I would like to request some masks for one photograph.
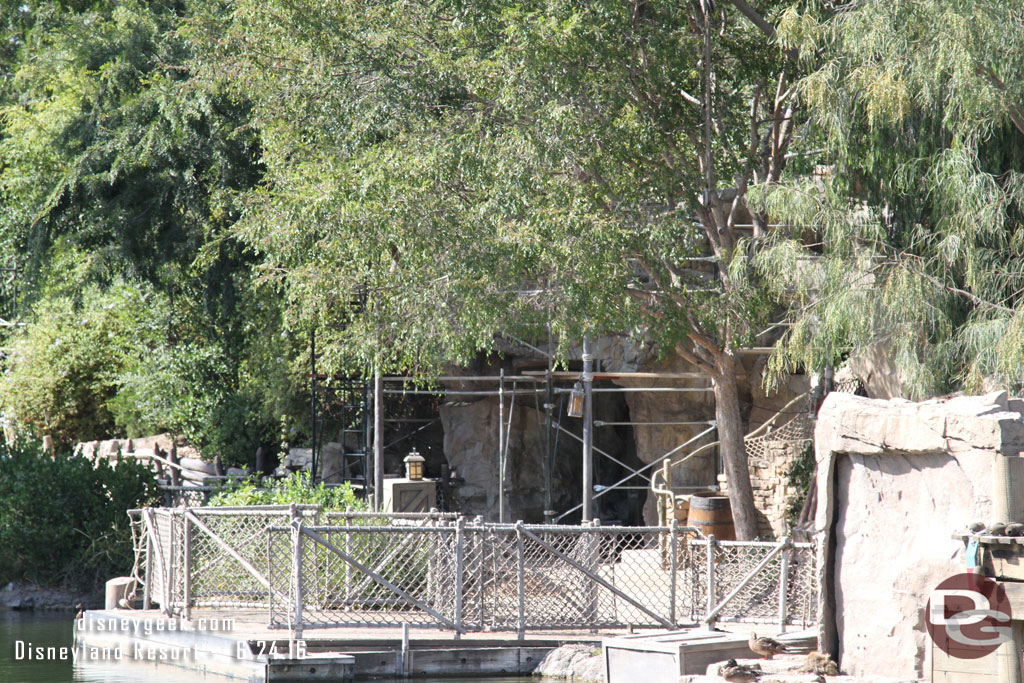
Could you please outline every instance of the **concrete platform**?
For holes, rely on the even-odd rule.
[[[733,631],[710,631],[697,629],[619,636],[605,639],[602,644],[605,664],[606,683],[635,683],[639,680],[664,681],[676,681],[680,676],[704,674],[712,663],[749,657],[753,654],[748,647],[749,629],[741,626]],[[793,652],[808,652],[817,644],[817,631],[802,631],[772,636],[791,648]]]
[[[599,646],[603,638],[624,634],[620,631],[569,630],[528,632],[519,640],[514,632],[473,632],[457,638],[453,632],[435,628],[409,628],[407,647],[403,647],[402,627],[346,627],[304,630],[302,641],[290,642],[288,630],[267,628],[267,612],[232,610],[193,610],[191,621],[167,618],[160,610],[87,610],[76,623],[76,644],[86,665],[92,656],[106,667],[136,664],[165,666],[212,677],[263,683],[348,680],[370,676],[465,676],[474,677],[530,674],[549,651],[563,644],[576,642]]]

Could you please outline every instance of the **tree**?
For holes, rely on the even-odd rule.
[[[148,292],[148,307],[133,313],[150,318],[132,321],[141,330],[129,364],[114,354],[93,354],[89,377],[103,376],[96,386],[84,386],[86,374],[55,380],[50,394],[8,392],[4,405],[43,431],[60,428],[61,437],[76,438],[65,426],[74,423],[79,437],[111,429],[110,419],[129,432],[171,429],[190,435],[198,446],[236,461],[253,455],[252,439],[267,440],[278,430],[280,417],[297,392],[276,359],[295,355],[282,327],[276,294],[254,288],[249,270],[254,256],[226,232],[241,212],[235,197],[255,184],[262,173],[257,135],[249,128],[247,103],[192,77],[190,46],[182,31],[198,7],[208,11],[208,3],[134,2],[25,3],[2,14],[14,52],[0,55],[11,77],[5,85],[0,133],[0,251],[17,255],[27,281],[23,321],[31,326],[27,336],[78,338],[80,330],[56,328],[87,316],[91,300],[104,301],[104,289],[133,288]],[[58,423],[45,417],[56,413],[55,397],[79,392],[98,399],[88,411],[79,403]],[[32,384],[32,371],[16,357],[7,358],[8,386]],[[155,395],[151,389],[172,389],[175,395]],[[61,313],[52,320],[44,320],[54,309]],[[30,396],[43,402],[26,404]]]
[[[757,532],[744,452],[736,350],[750,343],[773,309],[750,268],[742,223],[751,221],[754,240],[769,233],[766,215],[745,212],[747,188],[780,179],[795,126],[791,84],[796,67],[768,38],[773,29],[744,3],[550,2],[321,3],[239,1],[228,23],[213,18],[205,27],[207,77],[229,82],[253,104],[268,171],[264,188],[252,194],[237,234],[263,256],[263,275],[284,287],[295,315],[315,326],[328,368],[350,361],[421,373],[492,347],[496,332],[538,333],[549,321],[562,345],[587,333],[634,331],[681,355],[713,378],[718,426],[739,537],[752,539]]]
[[[816,66],[798,87],[827,155],[824,175],[776,185],[757,199],[761,206],[795,229],[816,232],[821,244],[813,249],[783,238],[758,256],[761,271],[793,300],[791,332],[782,340],[772,364],[777,373],[795,365],[814,367],[839,363],[849,354],[878,343],[888,350],[912,396],[921,397],[958,389],[981,391],[999,387],[1019,390],[1024,382],[1024,324],[1020,298],[1024,288],[1024,174],[1024,66],[1021,10],[1011,2],[922,1],[860,2],[828,14],[790,14],[783,38]]]

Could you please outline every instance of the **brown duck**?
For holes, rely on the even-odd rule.
[[[735,659],[729,659],[719,670],[719,675],[724,679],[730,683],[755,683],[763,673],[759,668],[757,668],[739,665]]]
[[[778,641],[768,637],[759,637],[753,632],[749,636],[748,644],[749,648],[755,653],[769,660],[773,658],[775,654],[781,654],[787,652],[787,648]]]

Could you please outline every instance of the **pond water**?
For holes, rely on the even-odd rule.
[[[232,679],[178,670],[172,667],[140,662],[74,663],[70,654],[73,649],[73,616],[71,612],[40,613],[0,611],[0,683],[192,683],[200,680],[209,683],[229,683]],[[529,677],[514,678],[489,678],[487,683],[523,683],[533,680]],[[413,679],[421,683],[466,683],[467,679]],[[43,648],[44,659],[29,658],[38,648]],[[399,679],[376,678],[377,683],[398,683]],[[44,657],[49,652],[45,648],[53,648],[54,659]],[[65,659],[60,659],[61,648],[65,648]]]

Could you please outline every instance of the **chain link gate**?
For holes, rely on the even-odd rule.
[[[137,558],[136,577],[144,570],[145,600],[159,603],[164,611],[188,614],[192,608],[267,609],[270,627],[294,630],[348,626],[430,625],[459,631],[622,627],[641,626],[672,628],[688,623],[734,620],[810,626],[816,617],[815,551],[811,543],[718,541],[700,538],[697,530],[685,527],[625,527],[485,524],[443,514],[322,513],[317,506],[266,506],[247,508],[177,508],[131,511]]]

